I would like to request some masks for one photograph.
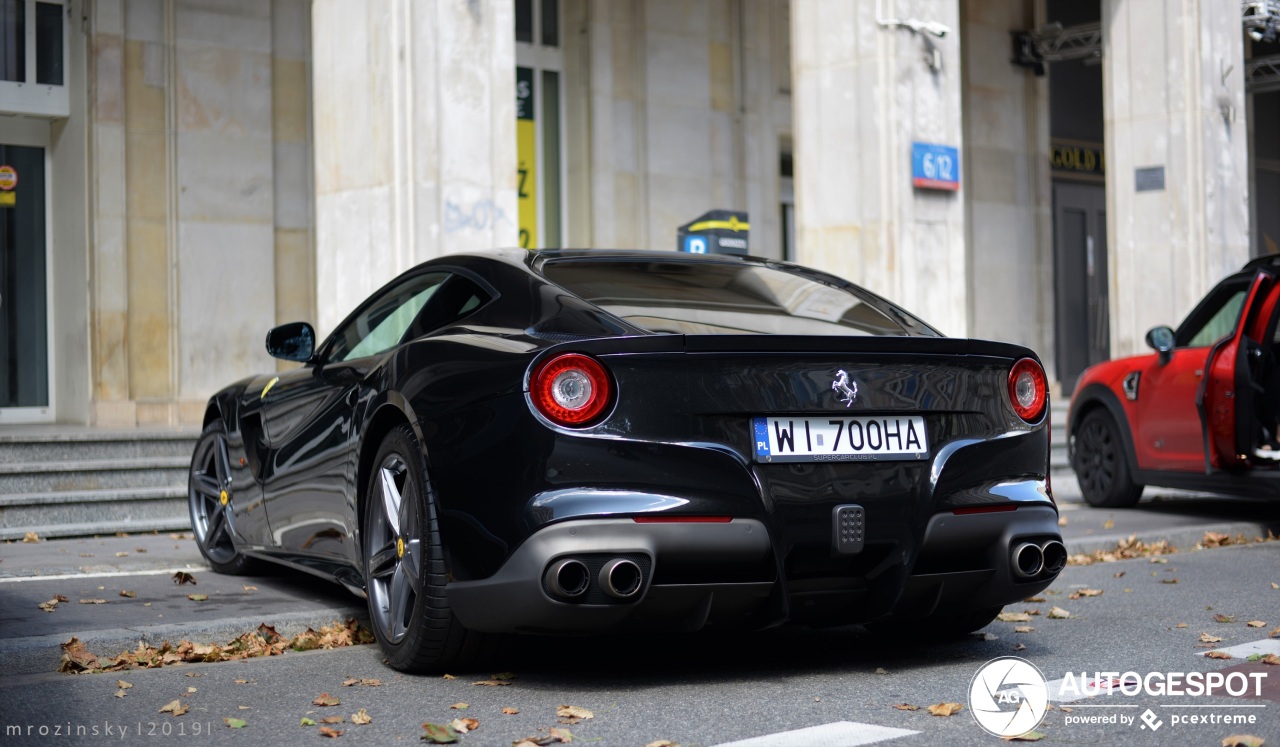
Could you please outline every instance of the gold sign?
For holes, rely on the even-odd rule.
[[[1104,175],[1105,171],[1105,157],[1102,148],[1083,144],[1055,142],[1051,144],[1050,153],[1051,168],[1055,171],[1082,174]]]

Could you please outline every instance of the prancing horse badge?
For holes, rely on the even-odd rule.
[[[851,383],[846,370],[838,370],[836,379],[832,383],[832,390],[842,395],[839,400],[849,407],[854,403],[857,395],[857,386],[856,382]]]

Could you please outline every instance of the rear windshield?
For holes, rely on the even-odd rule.
[[[545,277],[580,297],[641,328],[658,333],[689,334],[782,334],[868,336],[936,335],[928,326],[872,295],[864,295],[779,268],[735,263],[639,260],[596,260],[575,258],[548,262],[542,270]]]

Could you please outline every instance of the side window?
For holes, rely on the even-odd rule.
[[[415,338],[437,330],[469,314],[490,300],[491,295],[475,282],[460,274],[454,274],[447,280],[433,296],[417,319],[410,330],[410,337]]]
[[[1179,347],[1207,347],[1234,330],[1238,321],[1248,290],[1248,284],[1220,288],[1208,297],[1188,318],[1177,332],[1176,342]]]
[[[430,273],[411,277],[383,293],[335,332],[334,342],[327,355],[328,363],[341,362],[382,353],[398,345],[423,308],[449,277],[449,273]]]

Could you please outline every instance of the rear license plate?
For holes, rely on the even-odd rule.
[[[878,460],[921,460],[927,458],[928,448],[924,419],[920,416],[865,416],[836,418],[825,417],[757,417],[753,419],[753,432],[757,462],[869,461]]]

